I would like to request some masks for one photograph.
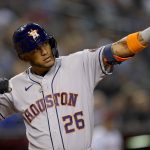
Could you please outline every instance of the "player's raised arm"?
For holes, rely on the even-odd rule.
[[[103,55],[104,60],[103,58],[105,64],[111,64],[109,65],[118,64],[124,61],[129,59],[131,57],[143,50],[143,49],[147,47],[150,42],[150,27],[142,31],[130,34],[122,39],[110,45],[107,45],[105,48]]]

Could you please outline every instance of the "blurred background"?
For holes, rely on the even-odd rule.
[[[9,78],[21,72],[28,67],[28,65],[19,60],[12,45],[12,35],[15,29],[22,24],[30,22],[36,22],[43,26],[49,33],[53,34],[57,41],[60,55],[65,55],[88,48],[96,48],[116,41],[130,33],[142,30],[150,26],[150,0],[38,0],[34,1],[28,0],[1,0],[0,5],[0,75]],[[94,114],[95,120],[95,126],[92,144],[93,150],[140,150],[150,149],[150,78],[150,48],[148,48],[132,59],[120,65],[116,66],[113,74],[107,77],[95,87],[95,109]],[[27,141],[25,137],[25,129],[22,118],[19,114],[15,114],[0,123],[0,150],[27,150]]]

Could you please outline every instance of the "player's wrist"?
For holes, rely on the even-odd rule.
[[[128,35],[126,40],[127,42],[128,49],[134,54],[138,53],[143,50],[143,49],[147,47],[147,43],[143,38],[140,32],[135,32],[137,33],[133,33]]]

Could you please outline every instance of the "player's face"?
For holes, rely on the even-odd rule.
[[[30,62],[31,66],[34,68],[43,69],[41,68],[45,69],[43,68],[47,69],[51,68],[54,64],[55,63],[55,59],[52,53],[52,51],[49,43],[47,42],[44,43],[40,45],[34,50],[29,53],[25,54],[23,57],[23,59],[29,62]]]

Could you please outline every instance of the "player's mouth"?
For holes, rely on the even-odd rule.
[[[45,61],[50,61],[51,59],[50,55],[49,57],[48,57],[42,60]]]
[[[48,62],[52,60],[52,58],[50,56],[48,57],[43,60],[44,62]]]

